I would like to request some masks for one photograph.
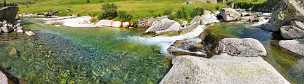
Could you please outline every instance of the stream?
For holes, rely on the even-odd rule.
[[[34,23],[28,23],[25,27],[30,28],[36,32],[37,36],[23,38],[18,35],[13,33],[11,34],[14,39],[6,41],[1,41],[0,50],[0,65],[17,78],[30,84],[61,83],[59,84],[74,83],[85,84],[89,83],[98,84],[122,84],[120,83],[136,84],[145,83],[150,84],[154,84],[161,80],[162,78],[167,72],[170,67],[170,61],[163,56],[160,52],[160,48],[157,46],[140,44],[128,41],[127,37],[137,35],[134,33],[113,28],[80,28],[58,27],[47,25],[37,22]],[[16,55],[9,55],[14,47],[18,51]]]
[[[34,30],[37,34],[36,36],[32,37],[14,33],[6,35],[0,35],[0,66],[6,70],[11,75],[16,77],[23,82],[31,84],[57,83],[64,84],[68,83],[91,84],[89,83],[98,84],[157,84],[169,70],[171,66],[171,61],[164,56],[163,52],[165,52],[168,45],[175,41],[187,38],[194,38],[199,32],[204,31],[203,27],[183,35],[168,37],[143,37],[136,33],[121,29],[115,28],[79,28],[59,27],[43,24],[40,21],[28,20],[25,27]],[[222,38],[226,37],[249,38],[255,38],[265,45],[269,55],[263,58],[274,66],[279,72],[293,84],[304,84],[304,60],[295,54],[277,46],[278,40],[273,40],[272,33],[255,28],[250,28],[245,24],[231,24],[221,23],[212,26],[211,31],[214,35]],[[16,53],[12,52],[16,49]]]

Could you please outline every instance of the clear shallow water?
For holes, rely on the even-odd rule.
[[[130,42],[125,38],[136,34],[125,31],[115,29],[97,28],[99,29],[79,28],[74,28],[56,27],[38,23],[36,24],[30,24],[25,27],[37,30],[37,36],[18,39],[0,43],[0,66],[6,69],[13,75],[31,84],[34,83],[42,84],[47,83],[73,83],[86,84],[91,83],[96,84],[120,84],[124,83],[131,84],[143,84],[141,83],[154,84],[159,82],[166,73],[170,67],[170,62],[159,52],[160,48],[156,46],[139,44],[134,42]],[[19,52],[15,55],[8,55],[14,47]]]

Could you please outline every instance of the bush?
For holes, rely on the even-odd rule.
[[[129,14],[125,11],[119,11],[118,14],[118,19],[122,21],[130,21],[133,17],[133,16]]]
[[[195,18],[193,17],[201,15],[204,13],[204,9],[202,8],[197,8],[193,9],[193,10],[191,14],[191,18]]]
[[[204,10],[203,8],[198,8],[200,7],[194,8],[193,6],[189,5],[187,5],[183,6],[180,10],[177,10],[177,11],[174,15],[173,17],[172,15],[168,17],[174,18],[177,19],[175,18],[181,19],[190,20],[196,16],[202,15]]]
[[[118,16],[116,15],[118,14],[117,11],[118,7],[113,3],[106,3],[102,5],[102,13],[100,17],[98,18],[103,19],[113,19]]]

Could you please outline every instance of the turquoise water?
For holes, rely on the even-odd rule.
[[[74,83],[81,84],[143,84],[154,84],[159,82],[166,73],[170,67],[170,62],[163,55],[159,53],[159,47],[155,46],[150,46],[132,42],[128,42],[127,36],[138,35],[136,34],[122,30],[110,28],[77,28],[57,27],[48,25],[44,25],[39,23],[25,25],[27,27],[33,29],[38,34],[34,37],[18,38],[20,36],[13,36],[18,39],[1,42],[0,45],[0,65],[12,74],[24,82],[31,84],[35,83],[42,84],[48,83],[55,84],[53,83],[67,84],[65,83],[74,84]],[[17,54],[9,55],[13,48],[17,49]]]

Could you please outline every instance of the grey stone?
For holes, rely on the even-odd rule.
[[[265,61],[264,61],[262,57],[240,57],[230,56],[226,54],[221,54],[223,55],[218,55],[213,57],[209,59],[200,57],[188,56],[179,56],[173,59],[172,64],[173,62],[173,66],[170,70],[161,81],[160,84],[290,84],[287,80],[274,69],[270,64]]]
[[[173,20],[171,20],[166,17],[161,17],[157,19],[158,20],[153,21],[152,26],[151,26],[144,32],[154,32],[158,34],[160,33],[169,32],[175,32],[180,30],[181,29],[181,25],[177,22]]]
[[[230,8],[223,8],[221,11],[220,15],[223,17],[224,21],[235,21],[240,19],[241,18],[241,14],[234,9]]]
[[[304,38],[304,23],[299,21],[293,21],[291,25],[286,26],[282,26],[280,29],[282,37],[286,39],[295,39]]]
[[[304,51],[303,53],[304,49],[304,40],[303,39],[301,40],[283,40],[279,42],[280,47],[284,48],[288,50],[304,57]]]
[[[241,39],[237,38],[223,38],[219,43],[218,47],[216,49],[217,54],[226,53],[232,56],[240,56],[251,57],[262,56],[266,56],[267,54],[267,52],[263,45],[257,40],[256,39],[248,38]]]

